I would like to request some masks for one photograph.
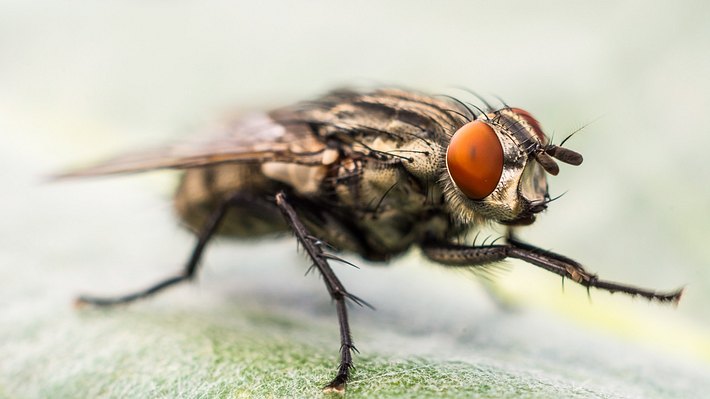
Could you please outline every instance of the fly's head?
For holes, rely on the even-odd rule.
[[[528,112],[517,108],[505,108],[485,115],[462,126],[453,134],[447,147],[446,158],[447,175],[444,180],[446,200],[461,223],[467,223],[482,219],[509,225],[524,225],[532,223],[538,213],[545,209],[550,201],[547,183],[547,174],[555,175],[560,171],[555,159],[573,165],[582,164],[582,156],[574,151],[551,144],[538,123]]]

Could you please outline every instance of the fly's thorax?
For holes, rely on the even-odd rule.
[[[434,198],[440,198],[440,192],[436,194],[436,184],[427,186],[397,163],[389,163],[371,159],[355,159],[349,158],[340,163],[334,180],[335,206],[347,210],[347,222],[356,229],[366,251],[360,254],[369,259],[382,260],[404,251],[414,243],[419,242],[425,237],[437,236],[443,238],[448,230],[448,217],[442,212],[431,212],[439,205],[433,205]]]
[[[370,218],[381,219],[390,211],[415,214],[421,212],[423,208],[427,206],[427,190],[415,177],[410,175],[397,164],[389,164],[366,159],[345,159],[338,167],[334,187],[339,203],[358,211],[363,218]]]
[[[446,152],[446,147],[434,140],[420,140],[414,139],[408,141],[401,146],[402,153],[407,155],[408,159],[401,164],[409,173],[423,181],[435,181],[439,176],[443,165]]]
[[[431,181],[438,178],[444,155],[447,149],[434,139],[426,138],[419,136],[409,136],[404,140],[399,140],[386,137],[364,137],[360,138],[361,142],[366,144],[366,151],[375,151],[383,154],[387,154],[391,159],[390,163],[402,167],[410,174],[423,181]],[[361,150],[356,144],[354,147]]]
[[[435,202],[440,202],[441,191],[436,183],[444,162],[445,147],[435,140],[418,136],[406,136],[406,139],[396,139],[388,136],[365,135],[358,137],[358,142],[351,147],[353,151],[338,161],[334,187],[340,203],[357,209],[374,211],[379,217],[387,208],[394,207],[403,212],[418,212]],[[388,154],[382,158],[376,158],[361,155],[361,153]]]

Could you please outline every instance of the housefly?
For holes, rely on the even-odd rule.
[[[337,90],[312,101],[226,121],[209,134],[192,141],[122,156],[92,167],[62,175],[72,177],[129,173],[160,169],[180,169],[185,171],[175,197],[175,208],[182,221],[197,234],[197,244],[181,272],[146,289],[118,297],[81,296],[78,303],[107,306],[135,301],[194,277],[207,244],[215,234],[241,238],[264,236],[291,231],[323,278],[327,290],[335,304],[340,330],[340,360],[337,374],[324,390],[343,392],[351,373],[353,346],[348,320],[346,301],[370,308],[369,304],[347,290],[328,264],[332,261],[345,261],[333,253],[337,251],[353,252],[370,261],[386,261],[417,245],[431,261],[450,267],[478,268],[510,258],[519,259],[588,287],[677,304],[683,291],[658,292],[600,279],[574,260],[520,241],[513,233],[515,227],[531,224],[552,200],[548,194],[547,175],[558,175],[558,162],[573,165],[582,164],[581,154],[550,141],[535,118],[525,110],[505,105],[495,109],[484,101],[483,109],[448,96],[434,96],[398,89],[382,89],[370,91]],[[504,243],[487,245],[461,244],[465,234],[491,224],[504,226]]]

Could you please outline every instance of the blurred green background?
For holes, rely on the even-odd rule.
[[[500,307],[469,273],[447,271],[423,261],[415,251],[387,266],[334,267],[348,289],[377,306],[377,312],[353,308],[351,325],[360,354],[348,397],[533,397],[700,398],[710,393],[710,178],[708,110],[710,106],[710,9],[704,1],[523,2],[161,1],[0,1],[0,393],[0,397],[314,397],[336,371],[338,339],[335,313],[320,280],[303,274],[308,266],[290,238],[249,244],[219,241],[209,250],[198,284],[175,289],[152,300],[111,311],[75,311],[70,304],[77,293],[119,293],[144,286],[179,269],[192,247],[192,238],[172,218],[170,196],[177,175],[170,173],[46,184],[44,177],[56,171],[90,163],[118,152],[184,137],[224,112],[269,108],[308,98],[338,86],[391,84],[468,97],[454,87],[463,86],[529,110],[558,138],[594,120],[567,145],[585,156],[582,167],[566,167],[550,181],[553,195],[569,191],[522,234],[526,240],[575,258],[604,278],[664,289],[688,286],[678,308],[592,291],[590,301],[584,290],[568,282],[563,292],[558,278],[526,264],[513,262],[491,282],[509,308]]]

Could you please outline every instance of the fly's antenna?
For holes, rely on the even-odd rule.
[[[602,116],[600,116],[583,125],[574,131],[564,138],[558,146],[562,147],[566,141],[570,139],[570,138],[590,125],[598,121],[601,117]]]
[[[582,126],[571,133],[561,141],[560,145],[555,145],[551,143],[544,147],[542,153],[538,154],[538,160],[545,157],[543,155],[548,155],[562,162],[575,166],[580,165],[583,161],[582,155],[570,149],[563,147],[563,146],[571,137],[599,119],[598,117]]]
[[[562,140],[558,146],[562,147],[566,141],[567,141],[571,138],[576,134],[589,125],[591,122],[577,129],[568,135]]]

